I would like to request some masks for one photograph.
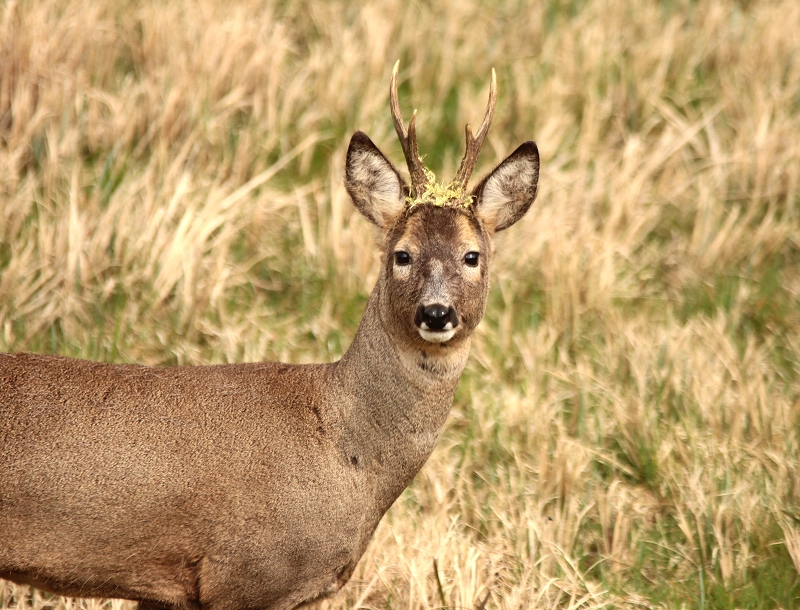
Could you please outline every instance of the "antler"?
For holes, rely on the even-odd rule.
[[[422,160],[419,156],[415,126],[415,122],[417,111],[414,110],[407,131],[399,107],[397,89],[397,80],[399,65],[399,60],[395,63],[392,75],[390,89],[390,105],[395,129],[403,149],[409,171],[415,196],[419,196],[425,191],[428,181]]]
[[[466,190],[467,184],[475,166],[480,151],[492,121],[497,99],[496,78],[495,70],[493,68],[488,103],[484,119],[476,135],[473,137],[471,127],[468,123],[465,128],[466,138],[466,150],[454,180],[452,183],[463,191]]]

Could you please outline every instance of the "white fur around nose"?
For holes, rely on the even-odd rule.
[[[438,304],[448,307],[451,301],[445,280],[444,266],[440,260],[435,259],[431,262],[430,271],[430,275],[426,278],[423,290],[421,303],[423,307]],[[438,331],[430,330],[424,321],[418,331],[422,338],[428,342],[437,343],[442,343],[448,341],[454,336],[456,331],[452,326],[452,322],[448,322],[443,329]]]
[[[433,343],[442,343],[451,339],[455,334],[456,330],[452,328],[439,331],[432,331],[424,328],[420,328],[419,331],[420,336],[426,341]]]

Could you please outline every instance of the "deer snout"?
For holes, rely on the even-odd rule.
[[[421,337],[427,341],[438,343],[448,341],[455,333],[455,329],[459,323],[459,319],[457,313],[453,307],[438,303],[425,306],[421,305],[418,307],[415,318],[415,322],[419,330]]]
[[[420,305],[417,312],[418,326],[427,329],[437,331],[448,330],[457,326],[459,322],[457,313],[453,308],[438,303],[426,306]]]

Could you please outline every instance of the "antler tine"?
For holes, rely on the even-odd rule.
[[[397,60],[394,66],[391,79],[390,90],[390,104],[392,117],[396,132],[405,153],[406,147],[406,140],[408,136],[399,106],[397,88],[397,82],[399,66],[399,60]]]
[[[424,165],[419,155],[415,127],[416,109],[413,114],[407,130],[398,105],[397,81],[399,66],[399,59],[395,64],[393,69],[390,87],[390,104],[393,122],[405,156],[412,183],[412,187],[416,196],[424,192],[428,180],[424,170]]]
[[[465,128],[466,142],[466,148],[465,153],[454,180],[454,183],[464,190],[474,169],[480,151],[491,124],[495,109],[497,97],[496,76],[495,70],[493,68],[489,94],[489,98],[485,115],[482,123],[476,135],[473,137],[471,127],[468,123]]]

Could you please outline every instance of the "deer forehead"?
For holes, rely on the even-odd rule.
[[[468,251],[480,251],[481,237],[477,222],[466,214],[453,209],[425,206],[425,208],[409,215],[395,244],[394,250],[405,250],[418,255],[436,257],[460,257]]]

